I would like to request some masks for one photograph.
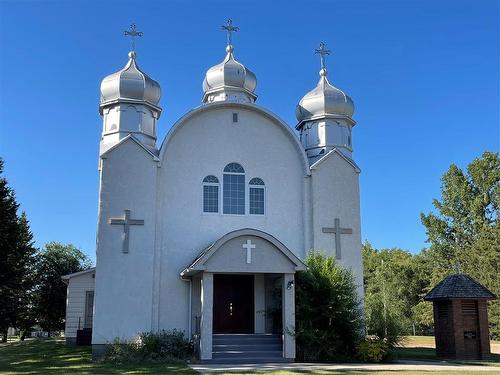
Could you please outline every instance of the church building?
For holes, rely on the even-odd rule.
[[[100,113],[103,119],[99,156],[100,185],[95,269],[65,276],[68,286],[66,338],[71,343],[84,328],[90,333],[94,356],[102,355],[106,345],[117,339],[132,340],[139,332],[178,329],[194,340],[201,360],[227,362],[239,360],[293,361],[295,357],[295,273],[306,270],[305,258],[312,249],[334,256],[340,264],[354,272],[359,294],[363,299],[359,183],[360,170],[353,159],[354,104],[350,97],[330,83],[324,59],[330,53],[322,42],[316,52],[320,55],[321,65],[318,84],[299,100],[296,110],[297,122],[293,128],[268,109],[257,105],[257,77],[249,68],[236,60],[231,36],[237,29],[230,20],[223,28],[228,34],[224,60],[209,69],[204,77],[202,103],[176,121],[162,141],[156,138],[162,112],[160,85],[139,68],[137,52],[133,49],[124,68],[104,78],[101,84]],[[140,35],[132,24],[131,36]]]

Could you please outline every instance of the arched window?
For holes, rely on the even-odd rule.
[[[257,215],[264,215],[265,207],[265,188],[264,181],[259,178],[252,178],[249,183],[249,213]]]
[[[245,215],[245,176],[243,167],[237,163],[230,163],[224,168],[223,179],[223,214],[232,214]]]
[[[218,178],[212,175],[208,175],[203,180],[203,213],[219,213],[219,182]]]

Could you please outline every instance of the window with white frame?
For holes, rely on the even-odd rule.
[[[203,213],[219,213],[219,181],[217,177],[212,175],[208,175],[203,180]]]
[[[264,215],[265,207],[265,188],[264,181],[260,178],[252,178],[249,183],[249,213],[257,215]]]
[[[245,215],[245,172],[242,166],[237,163],[230,163],[223,169],[223,214],[230,214]]]

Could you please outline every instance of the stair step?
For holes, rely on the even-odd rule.
[[[239,350],[240,351],[271,351],[282,350],[282,342],[274,344],[246,344],[248,343],[242,344],[221,344],[213,345],[213,351],[215,352]]]
[[[223,333],[225,334],[216,334],[211,336],[215,339],[219,339],[219,338],[223,339],[232,338],[245,339],[249,340],[254,339],[280,339],[281,341],[281,335],[277,335],[264,333],[246,334],[227,334]]]
[[[248,357],[246,358],[219,358],[208,360],[203,360],[202,363],[211,364],[244,364],[248,365],[249,364],[266,363],[270,364],[275,363],[290,363],[294,361],[291,359],[280,357],[281,358],[265,357]]]
[[[213,358],[271,358],[282,358],[283,354],[282,351],[245,351],[247,352],[241,351],[227,351],[223,352],[213,352]]]
[[[279,344],[283,341],[280,336],[275,336],[253,335],[246,336],[236,335],[226,335],[222,336],[214,335],[213,338],[213,345],[224,344]]]

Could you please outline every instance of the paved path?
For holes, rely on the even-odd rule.
[[[211,364],[198,364],[189,366],[202,374],[220,372],[250,372],[257,371],[262,372],[283,370],[281,371],[344,371],[348,370],[353,371],[399,371],[403,370],[412,371],[427,371],[431,372],[444,371],[463,371],[486,372],[493,374],[500,374],[500,367],[481,365],[460,365],[443,362],[405,361],[400,361],[399,363],[389,364],[321,364],[299,363],[255,364],[236,365],[226,364],[219,365]]]

